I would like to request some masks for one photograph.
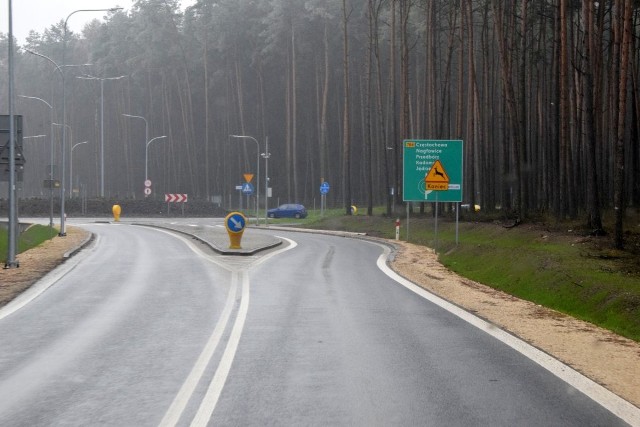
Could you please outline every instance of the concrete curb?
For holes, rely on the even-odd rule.
[[[89,233],[89,234],[79,245],[67,252],[62,255],[65,260],[73,256],[83,249],[95,240],[95,234],[93,233]]]
[[[283,243],[281,239],[277,239],[274,243],[265,244],[249,249],[235,249],[221,248],[214,243],[196,234],[175,228],[152,224],[132,223],[132,225],[161,229],[179,233],[190,237],[204,244],[214,251],[222,255],[249,256],[253,255],[259,252],[277,247]]]

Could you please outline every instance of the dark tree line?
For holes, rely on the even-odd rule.
[[[104,22],[92,21],[80,34],[68,33],[66,63],[83,66],[66,67],[68,124],[72,130],[69,144],[90,141],[73,152],[75,181],[85,183],[91,196],[99,193],[100,83],[75,77],[89,75],[103,78],[124,75],[125,79],[104,82],[106,189],[110,196],[140,198],[144,187],[145,123],[121,114],[143,115],[149,124],[149,137],[168,136],[149,147],[149,172],[155,194],[184,193],[200,198],[220,196],[225,203],[236,196],[244,172],[256,173],[256,160],[269,140],[269,172],[274,199],[310,203],[318,197],[321,180],[332,183],[329,199],[334,204],[374,206],[387,203],[389,212],[402,201],[402,139],[464,139],[464,203],[480,204],[484,210],[500,209],[521,220],[534,213],[547,212],[559,218],[583,218],[593,230],[601,230],[603,212],[615,212],[617,245],[622,247],[622,225],[626,206],[637,206],[640,199],[640,2],[633,0],[598,1],[548,0],[201,0],[182,13],[176,0],[139,0],[130,11],[108,14]],[[22,50],[17,53],[16,93],[49,100],[55,120],[61,122],[61,83],[51,64]],[[48,161],[47,141],[29,141],[23,196],[40,195]],[[32,31],[24,46],[60,62],[62,55],[63,21],[41,32]],[[50,133],[50,111],[41,103],[19,98],[17,105],[31,134]],[[6,35],[2,35],[2,97],[6,99]],[[60,151],[60,129],[54,125],[57,163]],[[247,139],[229,138],[230,134],[255,136],[259,147]]]

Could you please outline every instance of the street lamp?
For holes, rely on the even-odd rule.
[[[80,142],[73,145],[72,146],[70,152],[70,177],[69,181],[70,193],[70,197],[72,197],[73,191],[73,183],[72,185],[73,179],[73,156],[72,158],[73,151],[77,146],[88,143],[88,141],[83,141],[85,142]]]
[[[149,140],[148,129],[148,123],[145,117],[135,115],[125,114],[124,113],[121,115],[132,118],[136,118],[144,120],[145,124],[145,143],[148,147]],[[145,182],[148,178],[148,176],[146,162],[146,149],[145,151]]]
[[[48,102],[43,99],[34,96],[18,95],[21,98],[38,100],[48,106],[50,110],[51,125],[50,146],[50,169],[49,178],[50,200],[50,220],[49,227],[52,228],[53,226],[53,189],[54,149],[53,124],[53,108]]]
[[[104,198],[104,80],[118,80],[127,76],[121,75],[123,76],[114,77],[102,78],[91,76],[80,76],[76,78],[87,80],[99,80],[101,89],[101,140],[100,149],[101,167],[100,165],[101,173],[101,182],[100,197]]]
[[[67,16],[64,22],[63,30],[62,66],[65,67],[65,57],[67,33],[67,23],[71,16],[79,12],[102,12],[106,11],[111,12],[115,12],[123,9],[120,7],[114,7],[116,8],[98,9],[81,9],[73,11]],[[64,227],[64,180],[63,178],[61,186],[62,191],[61,194],[61,217],[60,236],[64,236],[66,235]],[[64,73],[61,72],[62,76],[62,87],[63,123],[66,123],[66,103],[65,80]],[[63,126],[63,147],[61,164],[62,162],[62,176],[64,177],[65,157],[64,142],[66,135],[65,129]]]
[[[151,143],[156,140],[166,138],[166,136],[159,136],[153,138],[147,142],[146,141],[145,150],[145,181],[149,180],[148,179],[148,148]]]
[[[265,153],[261,153],[261,155],[265,160],[265,197],[264,195],[265,203],[265,227],[268,226],[268,206],[269,190],[268,192],[269,187],[268,166],[268,160],[271,154],[268,150],[268,137],[265,137]]]
[[[64,138],[66,128],[69,129],[69,147],[73,146],[73,129],[71,129],[71,126],[61,123],[50,123],[54,126],[62,126],[62,151],[63,155],[65,152],[64,148],[67,141]],[[60,174],[60,188],[66,188],[64,185],[64,167]],[[69,187],[71,187],[71,178],[69,178]]]
[[[260,177],[260,169],[259,164],[260,154],[260,150],[258,141],[252,136],[238,135],[230,135],[230,137],[234,138],[249,139],[253,140],[256,144],[257,148],[257,175],[256,198],[256,225],[260,224],[259,223],[259,199]]]
[[[65,227],[65,191],[64,184],[65,162],[65,149],[64,149],[66,138],[66,134],[65,127],[69,125],[63,125],[63,134],[61,146],[61,189],[60,202],[61,206],[60,221],[60,227],[59,236],[62,237],[66,236]],[[64,89],[65,81],[64,74],[60,66],[50,58],[47,56],[23,47],[23,49],[27,52],[45,59],[52,63],[60,74],[61,76],[63,87],[63,124],[65,120]],[[64,60],[64,49],[63,51],[63,62]],[[57,124],[52,123],[52,126]]]
[[[166,136],[161,136],[155,137],[149,141],[148,126],[148,121],[142,116],[132,115],[123,113],[122,115],[128,117],[132,118],[136,118],[144,120],[145,124],[145,179],[145,183],[148,179],[148,147],[153,141],[157,139],[166,138]]]

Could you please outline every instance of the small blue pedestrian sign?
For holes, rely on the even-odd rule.
[[[230,214],[226,219],[225,225],[228,231],[234,233],[238,233],[244,230],[246,224],[246,220],[244,216],[240,213],[236,212],[237,213]]]
[[[242,185],[242,193],[246,195],[252,195],[254,191],[254,188],[252,184],[250,183],[245,183],[243,184]]]
[[[322,183],[320,187],[320,191],[322,195],[326,195],[329,191],[330,187],[329,183],[325,181],[325,182]]]

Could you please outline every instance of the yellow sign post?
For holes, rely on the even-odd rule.
[[[225,218],[225,226],[229,237],[230,243],[229,249],[241,249],[241,241],[242,237],[246,224],[246,217],[242,213],[238,212],[230,212]]]

